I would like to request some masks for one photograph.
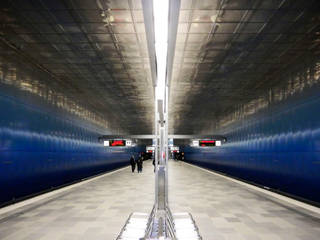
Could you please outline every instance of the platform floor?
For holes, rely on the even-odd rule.
[[[149,161],[144,164],[143,174],[132,174],[129,167],[110,175],[103,176],[95,180],[76,187],[48,198],[5,214],[0,216],[0,240],[54,240],[80,240],[84,239],[103,240],[115,239],[129,215],[132,211],[145,212],[151,211],[154,199],[154,177],[152,163]],[[297,210],[292,206],[284,204],[261,193],[218,176],[180,162],[170,162],[169,175],[169,181],[170,205],[173,212],[189,211],[194,216],[204,240],[262,240],[266,239],[271,240],[285,239],[296,240],[318,240],[320,236],[320,216],[310,215],[304,211]]]
[[[172,212],[186,211],[190,212],[193,216],[199,228],[200,233],[205,240],[309,240],[320,240],[320,215],[310,214],[302,209],[297,210],[295,206],[283,202],[224,178],[195,167],[179,162],[172,162],[170,168],[169,175],[170,189],[169,193]]]

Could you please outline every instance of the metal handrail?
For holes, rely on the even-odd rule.
[[[166,231],[169,236],[174,240],[176,239],[175,228],[175,226],[172,215],[170,208],[167,207],[166,210],[166,219],[167,217],[166,222],[169,224],[166,224],[166,230],[168,231]]]
[[[172,222],[173,226],[174,226],[173,216],[171,211],[169,207],[167,207],[166,210],[168,212],[167,216],[169,217],[171,222]]]
[[[153,225],[155,213],[155,209],[156,207],[155,204],[152,210],[148,219],[147,226],[146,231],[145,229],[145,234],[144,239],[147,239],[148,235],[149,235]]]
[[[169,208],[166,209],[165,226],[165,233],[170,239],[174,240],[178,239],[176,237],[173,219],[171,212]],[[156,212],[156,208],[155,205],[149,217],[146,230],[144,239],[148,239],[151,236],[154,225],[155,218]]]
[[[197,225],[196,224],[194,219],[190,213],[188,213],[192,221],[198,235],[199,240],[202,240],[202,238],[199,232],[199,229]]]
[[[155,214],[155,205],[154,205],[152,210],[148,219],[147,226],[149,225],[153,218]]]
[[[172,225],[171,221],[167,218],[168,221],[166,221],[170,224],[166,224],[166,233],[172,240],[176,240],[176,237],[174,227]]]
[[[166,210],[164,219],[162,217],[158,218],[164,220],[164,228],[165,237],[170,238],[170,240],[178,240],[177,235],[175,223],[173,216],[168,206]],[[147,224],[146,225],[145,234],[143,238],[140,238],[146,240],[153,236],[153,232],[154,230],[158,230],[160,229],[156,229],[156,224],[155,220],[157,219],[157,210],[155,206],[154,206],[148,218]],[[202,238],[200,235],[198,226],[196,224],[194,219],[190,213],[185,213],[190,219],[197,235],[197,239],[202,240]],[[121,238],[126,229],[127,228],[131,218],[133,217],[134,213],[131,213],[128,218],[120,233],[116,239],[117,240],[121,240]]]
[[[133,214],[134,213],[131,213],[125,223],[118,236],[116,239],[116,240],[120,240],[120,238],[122,235],[130,219]]]

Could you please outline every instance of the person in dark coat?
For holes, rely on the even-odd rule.
[[[142,172],[143,164],[143,156],[142,156],[138,159],[137,163],[138,173]]]
[[[130,159],[130,163],[132,171],[132,173],[134,173],[136,164],[136,162],[133,155],[131,155]]]

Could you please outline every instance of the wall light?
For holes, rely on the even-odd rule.
[[[156,97],[157,100],[164,100],[165,98],[166,75],[167,63],[167,58],[168,36],[168,22],[169,4],[169,0],[154,0],[153,3],[154,25],[155,37],[155,47],[157,67],[157,74]]]

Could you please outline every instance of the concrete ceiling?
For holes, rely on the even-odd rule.
[[[0,70],[6,83],[18,85],[51,101],[84,117],[116,130],[116,133],[145,134],[152,134],[154,114],[154,94],[141,0],[21,0],[3,1],[1,2],[0,23],[0,49],[1,53]],[[170,111],[169,122],[170,133],[179,134],[203,133],[216,129],[224,118],[243,105],[268,94],[269,89],[285,80],[279,78],[292,62],[301,59],[318,47],[319,17],[319,1],[313,0],[181,0],[178,30],[170,89],[169,107]]]
[[[291,63],[308,61],[308,57],[315,55],[314,49],[319,49],[319,1],[289,0],[251,0],[182,0],[181,4],[172,79],[169,109],[170,109],[170,132],[177,134],[190,134],[215,132],[219,128],[226,117],[248,103],[256,105],[265,103],[258,100],[261,96],[265,97],[274,86],[283,84],[289,80],[282,76]],[[293,69],[292,64],[289,69]]]
[[[66,98],[71,102],[71,108],[80,108],[91,113],[89,117],[100,120],[118,133],[152,133],[154,112],[153,91],[141,1],[131,0],[98,1],[94,0],[53,0],[15,1],[1,1],[1,50],[7,52],[2,57],[2,72],[8,71],[26,85],[30,85],[33,91],[51,91],[54,99]],[[32,63],[33,74],[27,72],[26,65]],[[44,72],[51,76],[40,76]],[[67,101],[62,101],[62,106]]]

